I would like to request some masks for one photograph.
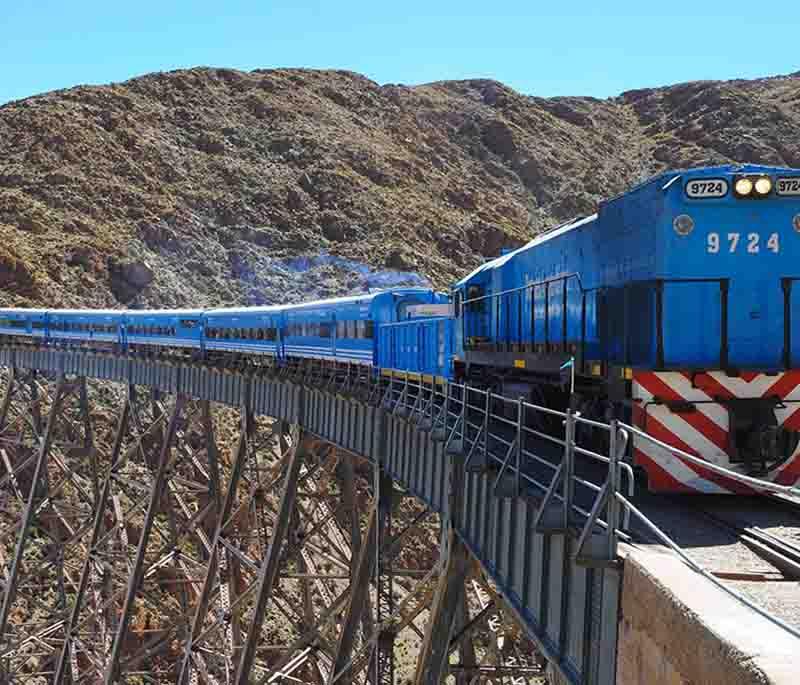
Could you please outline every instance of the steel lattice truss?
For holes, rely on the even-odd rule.
[[[86,382],[85,378],[53,378],[18,370],[6,374],[0,412],[0,683],[202,683],[210,685],[257,683],[395,683],[415,678],[418,683],[534,682],[540,670],[531,646],[502,610],[502,604],[459,542],[420,503],[398,489],[379,467],[305,435],[300,428],[185,397],[153,394],[148,388]]]

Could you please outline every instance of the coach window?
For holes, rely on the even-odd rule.
[[[357,338],[356,337],[356,321],[352,320],[346,322],[346,337],[353,339]]]
[[[357,338],[362,339],[366,339],[366,321],[360,319],[357,323]]]
[[[345,322],[340,320],[336,324],[336,338],[344,338],[346,334],[345,326]]]
[[[331,338],[331,327],[329,323],[321,323],[319,327],[319,336],[323,338]]]
[[[368,339],[372,339],[374,336],[374,322],[371,320],[367,320],[365,328],[365,337]]]

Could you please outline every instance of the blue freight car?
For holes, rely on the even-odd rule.
[[[382,324],[379,328],[377,351],[377,364],[384,375],[421,379],[426,382],[438,382],[452,377],[452,363],[454,319],[450,317],[433,316],[416,318],[394,323]]]
[[[454,286],[458,318],[456,348],[459,374],[506,383],[558,381],[557,371],[573,357],[580,391],[571,399],[586,408],[599,397],[661,439],[728,468],[760,473],[779,482],[794,482],[800,475],[800,461],[797,457],[800,405],[795,397],[800,381],[800,299],[794,285],[800,278],[800,171],[748,165],[703,168],[662,174],[601,205],[596,215],[571,221],[537,237],[522,248],[481,266]],[[645,467],[653,489],[728,492],[737,488],[732,482],[640,443],[633,445],[637,463]]]

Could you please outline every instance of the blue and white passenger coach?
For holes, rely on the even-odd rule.
[[[789,484],[800,479],[798,440],[800,433],[800,202],[800,171],[750,165],[703,168],[662,174],[601,205],[596,215],[571,221],[541,235],[523,247],[480,267],[455,285],[458,370],[464,376],[518,388],[522,381],[539,388],[572,358],[577,376],[577,404],[587,413],[603,414],[610,404],[618,415],[627,415],[649,434],[717,465]],[[651,489],[671,491],[735,492],[743,486],[643,441],[634,440],[634,461],[646,470]]]
[[[122,332],[123,342],[129,350],[153,350],[159,348],[178,350],[185,354],[200,353],[202,346],[202,321],[203,309],[179,309],[177,310],[125,310],[124,315],[124,328]]]
[[[202,320],[204,348],[207,352],[250,354],[278,358],[281,354],[281,330],[283,326],[282,308],[277,306],[232,308],[208,310],[203,313]]]

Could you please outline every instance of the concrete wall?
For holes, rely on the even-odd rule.
[[[784,685],[800,683],[800,640],[749,609],[669,554],[626,548],[625,552],[617,665],[617,685],[742,685],[750,683]]]

